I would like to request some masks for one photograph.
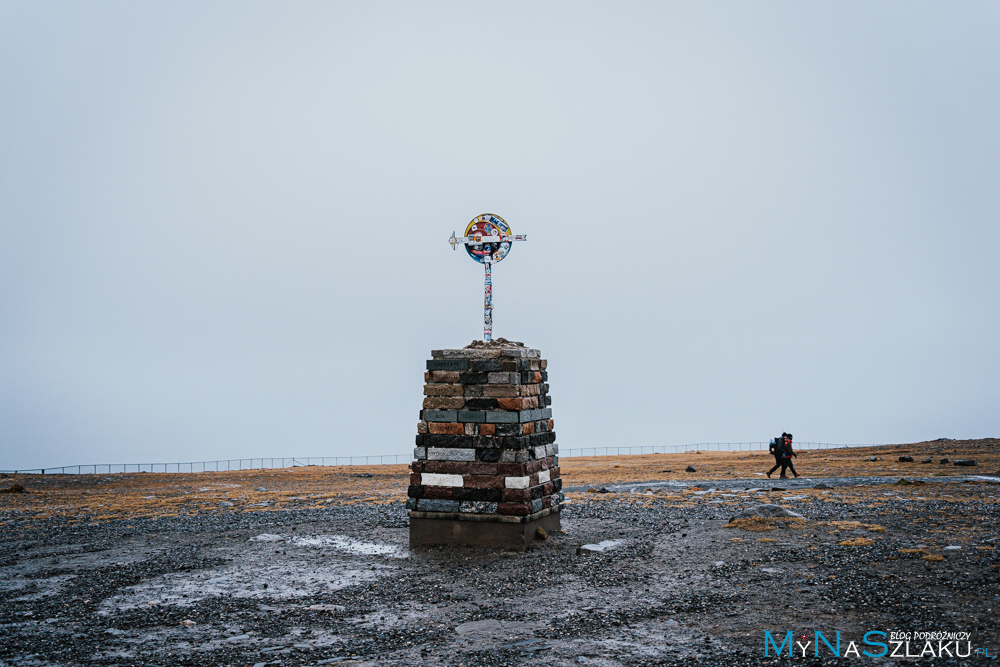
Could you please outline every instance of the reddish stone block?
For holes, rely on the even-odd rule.
[[[423,401],[423,408],[431,410],[448,410],[459,409],[465,406],[465,397],[458,397],[450,396],[446,397],[428,396]]]
[[[535,433],[535,426],[534,422],[527,422],[522,424],[521,425],[521,431],[522,435],[527,435]]]
[[[538,473],[534,473],[529,476],[529,487],[533,487],[539,485]]]
[[[548,482],[543,485],[543,496],[550,496],[554,491],[554,486],[552,482]]]
[[[526,516],[531,513],[531,505],[527,502],[518,503],[508,502],[502,502],[498,504],[497,514],[506,515]]]
[[[482,396],[486,398],[516,398],[518,395],[518,386],[512,385],[485,385],[483,388],[483,392]]]
[[[530,502],[531,498],[529,489],[503,489],[502,496],[502,502]]]
[[[459,384],[426,384],[423,389],[424,396],[464,396],[464,387]]]
[[[538,408],[538,398],[535,396],[520,398],[521,404],[521,409],[534,409]]]
[[[542,377],[541,372],[535,371],[531,373],[532,381],[532,382],[537,383],[538,383],[542,382]]]
[[[496,475],[470,475],[463,475],[464,485],[466,488],[487,489],[494,489],[503,488],[504,484],[504,478]]]
[[[419,473],[410,473],[410,485],[420,485],[421,481]]]
[[[523,410],[523,401],[519,398],[498,398],[497,401],[498,407],[504,410]]]
[[[525,463],[501,463],[497,465],[499,475],[506,476],[522,477],[527,475]]]
[[[472,463],[469,468],[468,473],[472,475],[498,475],[498,464],[494,463]]]
[[[434,422],[429,422],[428,425],[429,432],[432,434],[451,435],[464,435],[464,424],[460,423]]]
[[[425,382],[430,382],[430,372],[425,370],[424,375]]]
[[[536,396],[540,394],[540,387],[536,384],[525,384],[515,388],[519,390],[519,395],[523,397],[528,396]]]
[[[482,435],[494,436],[496,431],[496,424],[479,424],[479,434]]]
[[[556,466],[551,468],[550,469],[550,479],[556,479],[561,477],[560,470],[560,466]]]
[[[430,499],[445,499],[449,500],[453,498],[453,488],[451,487],[425,486],[423,498]]]
[[[473,464],[469,462],[430,461],[424,462],[424,468],[423,472],[445,474],[468,474],[470,469]]]
[[[526,470],[527,474],[535,474],[542,470],[542,460],[534,460],[526,463]]]
[[[550,432],[554,430],[554,420],[549,418],[548,423],[548,429]]]
[[[459,383],[459,371],[430,371],[430,381],[436,383],[455,384]]]
[[[542,498],[542,503],[543,509],[546,509],[551,508],[552,504],[552,500],[550,496],[546,496]]]

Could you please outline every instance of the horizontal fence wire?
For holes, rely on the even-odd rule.
[[[407,454],[391,454],[387,455],[332,457],[288,457],[225,459],[210,461],[163,463],[124,463],[92,464],[30,469],[0,471],[4,473],[49,474],[179,473],[216,472],[313,466],[342,466],[408,464],[413,458]],[[560,450],[559,456],[564,458],[594,456],[619,456],[719,451],[768,451],[769,441],[730,443],[700,443],[680,445],[648,445],[569,448]],[[836,449],[855,447],[872,447],[887,446],[880,444],[836,444],[813,442],[804,442],[795,444],[797,451]]]

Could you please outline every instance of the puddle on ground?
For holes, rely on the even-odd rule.
[[[374,542],[366,542],[342,535],[290,536],[265,533],[251,538],[250,541],[259,542],[284,542],[291,545],[308,547],[331,548],[344,553],[356,555],[363,555],[384,556],[394,558],[405,558],[409,556],[408,550],[392,545]]]
[[[392,574],[398,568],[386,565],[370,566],[361,569],[351,562],[328,562],[318,563],[283,561],[265,565],[248,560],[220,568],[170,573],[139,583],[104,601],[98,613],[104,615],[126,610],[158,605],[186,607],[207,599],[222,597],[259,599],[263,601],[279,601],[319,595],[368,582]]]

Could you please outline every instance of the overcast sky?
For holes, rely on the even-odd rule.
[[[416,430],[424,364],[433,348],[464,346],[482,334],[482,267],[446,243],[478,213],[497,213],[528,238],[494,269],[494,335],[523,341],[548,357],[554,417],[561,448],[764,440],[786,429],[803,441],[878,443],[1000,435],[1000,223],[1000,4],[993,2],[380,3],[376,2],[0,2],[0,468],[243,457],[408,453]]]

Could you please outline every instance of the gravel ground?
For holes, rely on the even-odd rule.
[[[561,534],[550,535],[524,554],[469,547],[407,549],[407,516],[400,502],[375,503],[341,500],[320,508],[217,512],[84,523],[58,515],[30,519],[0,504],[0,665],[215,665],[384,664],[499,665],[753,665],[777,662],[763,657],[765,629],[781,641],[785,632],[842,634],[844,645],[870,631],[969,631],[972,646],[1000,650],[1000,558],[997,554],[999,484],[985,476],[889,485],[886,479],[740,480],[637,483],[571,492]],[[735,513],[763,503],[777,503],[807,517],[753,530],[724,526]],[[578,554],[580,545],[617,540],[605,552]],[[800,664],[832,664],[835,660],[797,657]],[[959,659],[942,659],[933,664],[960,664]],[[871,665],[891,659],[861,658]]]

